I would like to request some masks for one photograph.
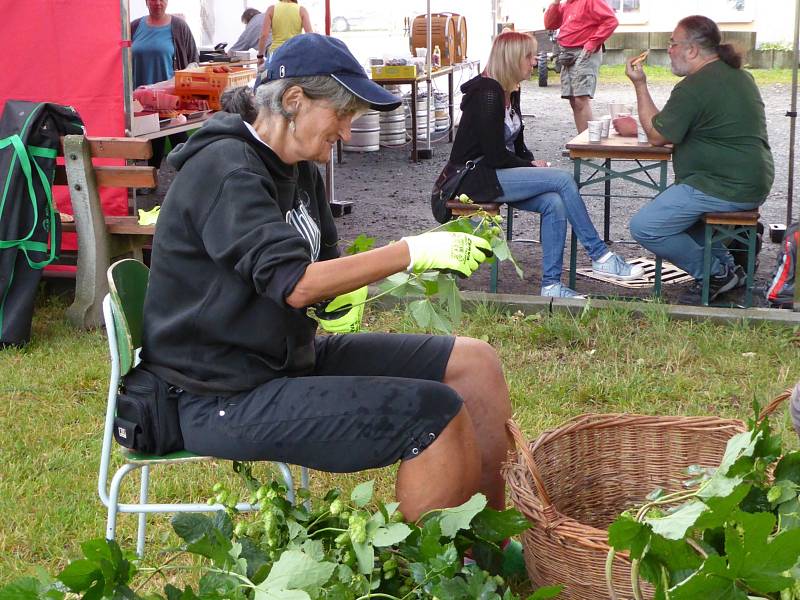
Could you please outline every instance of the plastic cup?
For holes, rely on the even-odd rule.
[[[648,137],[644,129],[641,124],[642,123],[637,123],[637,141],[640,143],[649,143]]]
[[[602,121],[598,120],[588,121],[588,137],[590,142],[597,142],[601,141],[602,137],[602,132],[603,126]]]
[[[415,49],[416,53],[416,56],[422,58],[427,58],[427,48],[417,48]]]
[[[609,106],[609,114],[612,119],[617,117],[620,112],[624,112],[626,105],[620,103],[614,102],[610,102],[608,106]]]
[[[606,115],[602,117],[601,116],[600,120],[602,124],[601,138],[608,138],[610,134],[611,122],[611,115]]]

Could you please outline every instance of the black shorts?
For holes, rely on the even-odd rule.
[[[316,371],[310,376],[281,378],[270,381],[250,391],[224,397],[181,393],[179,404],[181,427],[186,449],[199,454],[237,460],[267,460],[284,462],[330,472],[351,472],[384,466],[416,456],[436,438],[461,408],[462,400],[454,390],[442,382],[455,338],[443,336],[361,333],[316,337]]]

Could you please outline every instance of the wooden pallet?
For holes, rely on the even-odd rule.
[[[591,268],[580,268],[576,269],[576,273],[585,277],[627,288],[634,289],[653,287],[655,280],[655,260],[644,257],[639,257],[626,261],[632,265],[640,265],[644,270],[642,277],[627,281],[623,281],[607,276],[593,272]],[[662,261],[662,285],[669,285],[693,282],[694,278],[690,275],[667,261]]]

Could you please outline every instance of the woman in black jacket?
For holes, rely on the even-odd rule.
[[[218,113],[167,159],[178,170],[161,210],[153,243],[151,272],[144,305],[142,366],[179,389],[180,426],[187,451],[238,460],[276,460],[332,472],[351,472],[400,462],[395,488],[402,512],[413,521],[430,509],[458,505],[480,490],[496,510],[504,507],[506,490],[499,470],[508,448],[504,425],[511,414],[507,388],[497,355],[488,343],[463,337],[369,333],[352,334],[359,329],[368,284],[398,272],[453,269],[468,277],[490,249],[487,241],[465,233],[435,232],[406,237],[390,246],[340,258],[338,236],[316,162],[325,162],[338,139],[349,140],[352,116],[367,110],[393,110],[401,100],[372,82],[341,40],[311,33],[293,37],[275,52],[254,101],[246,96],[225,106],[240,114]],[[317,323],[306,311],[313,306],[322,328],[342,335],[317,335]]]
[[[565,171],[547,167],[546,161],[536,160],[525,144],[523,133],[524,125],[521,117],[519,83],[529,79],[532,68],[536,66],[536,43],[531,35],[506,30],[495,39],[485,71],[462,86],[462,116],[449,161],[460,166],[471,160],[481,159],[475,168],[466,175],[460,189],[474,200],[482,202],[494,201],[512,204],[517,208],[540,213],[543,266],[541,295],[545,296],[576,297],[578,293],[561,284],[563,253],[568,222],[591,258],[593,271],[625,281],[641,276],[643,268],[627,264],[619,255],[612,253],[598,235],[572,177]]]

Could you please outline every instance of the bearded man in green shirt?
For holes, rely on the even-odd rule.
[[[663,109],[659,111],[651,98],[642,65],[628,62],[626,72],[636,90],[639,118],[652,145],[674,144],[673,161],[676,182],[639,211],[631,220],[630,229],[633,236],[642,246],[686,271],[699,281],[703,275],[704,231],[700,220],[703,213],[752,210],[762,204],[770,191],[774,176],[773,159],[768,141],[763,100],[751,75],[741,69],[742,58],[730,44],[721,44],[721,34],[716,24],[705,16],[690,16],[681,20],[673,31],[668,50],[673,73],[684,78],[676,85]],[[744,271],[736,265],[726,247],[719,243],[712,249],[713,257],[710,287],[710,299],[746,283]]]

